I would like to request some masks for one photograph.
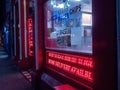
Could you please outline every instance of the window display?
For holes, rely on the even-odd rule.
[[[92,1],[90,0],[50,0],[44,5],[45,11],[45,45],[46,49],[51,49],[60,50],[76,52],[87,53],[92,53]]]

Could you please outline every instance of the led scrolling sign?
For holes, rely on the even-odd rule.
[[[47,51],[46,54],[47,52],[47,64],[50,65],[55,66],[53,67],[58,68],[66,72],[79,78],[81,78],[87,81],[92,83],[94,81],[93,74],[92,70],[94,66],[93,58],[89,57],[80,56],[74,55],[65,54],[51,51]],[[60,71],[59,71],[57,72],[64,73]]]
[[[27,19],[28,23],[28,33],[27,31],[28,39],[28,54],[29,56],[33,56],[33,22],[32,18],[29,18]]]

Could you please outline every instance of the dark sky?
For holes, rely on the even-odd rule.
[[[6,15],[5,12],[6,14],[5,5],[5,0],[0,0],[0,31],[2,29],[5,19]]]

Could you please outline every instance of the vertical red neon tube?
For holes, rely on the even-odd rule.
[[[27,31],[28,39],[28,54],[29,56],[33,56],[33,45],[34,47],[33,42],[33,22],[32,18],[28,18],[27,22],[28,20],[28,25],[27,23],[28,27],[28,33]]]

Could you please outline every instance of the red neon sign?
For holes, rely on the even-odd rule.
[[[93,82],[93,79],[92,72],[88,71],[84,69],[75,67],[67,64],[61,63],[61,62],[50,59],[48,60],[48,64],[50,64],[64,70],[74,75],[85,79],[91,82]]]
[[[68,73],[79,78],[81,78],[90,82],[93,82],[94,81],[93,74],[92,70],[94,66],[93,59],[92,57],[88,57],[73,55],[65,54],[51,51],[47,51],[47,64],[50,65],[51,65],[62,70],[63,70]],[[61,73],[64,73],[60,71],[58,71]],[[67,63],[68,62],[70,63]]]
[[[29,56],[33,56],[33,22],[32,18],[28,18],[27,22],[28,20],[28,54]]]
[[[89,57],[79,56],[73,55],[63,54],[54,52],[48,51],[48,56],[52,58],[59,59],[62,61],[66,61],[69,62],[80,65],[85,66],[91,68],[93,68],[94,64],[93,62],[93,58]]]

